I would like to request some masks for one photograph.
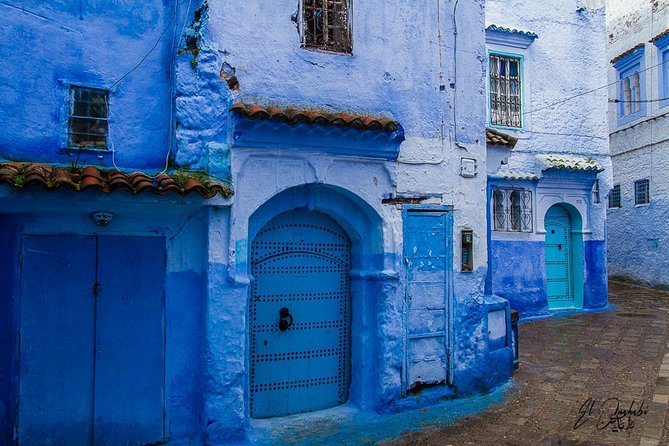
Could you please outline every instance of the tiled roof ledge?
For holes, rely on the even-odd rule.
[[[490,44],[494,44],[525,49],[529,47],[538,36],[536,33],[512,28],[503,27],[492,24],[486,27],[486,43]]]
[[[36,185],[50,191],[65,187],[77,191],[92,189],[105,193],[109,193],[119,190],[124,190],[133,194],[138,194],[146,190],[162,195],[171,192],[175,192],[181,195],[196,193],[205,198],[211,198],[218,194],[226,198],[232,196],[232,191],[228,185],[220,182],[202,172],[177,171],[172,173],[162,173],[154,177],[142,172],[125,173],[118,170],[107,170],[92,166],[86,166],[74,168],[58,166],[47,164],[23,162],[0,162],[0,184],[8,184],[17,189],[22,189],[27,186]]]
[[[509,149],[513,149],[517,143],[518,139],[512,136],[502,132],[493,129],[487,128],[486,131],[486,143],[492,145],[498,145],[508,147]]]
[[[610,62],[617,69],[621,66],[633,61],[642,56],[645,44],[642,42],[633,47],[612,59]]]

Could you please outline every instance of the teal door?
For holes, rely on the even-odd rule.
[[[255,238],[251,246],[251,269],[253,280],[249,306],[250,344],[250,415],[255,418],[280,416],[323,409],[343,403],[347,400],[349,387],[350,303],[349,275],[350,267],[350,241],[343,229],[332,219],[320,213],[302,210],[285,213],[272,220]]]
[[[566,209],[561,206],[553,206],[548,211],[545,218],[546,237],[545,258],[546,284],[549,309],[575,308],[574,296],[573,263],[572,259],[573,251],[571,231],[571,219]]]

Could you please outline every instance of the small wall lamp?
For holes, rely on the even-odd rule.
[[[109,225],[114,217],[114,213],[107,211],[96,211],[91,214],[92,219],[97,226],[101,226],[105,227]]]

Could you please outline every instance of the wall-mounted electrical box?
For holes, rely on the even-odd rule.
[[[469,272],[473,271],[473,230],[461,230],[461,272]]]

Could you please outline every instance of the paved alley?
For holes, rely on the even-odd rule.
[[[618,307],[615,311],[576,315],[527,323],[520,326],[521,366],[514,376],[514,384],[503,404],[497,405],[482,413],[462,419],[447,428],[408,433],[384,445],[645,445],[669,444],[669,434],[664,427],[669,399],[669,293],[619,283],[610,282],[610,302]]]

